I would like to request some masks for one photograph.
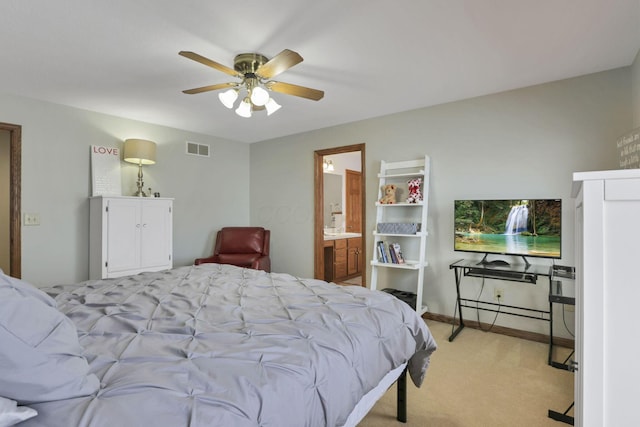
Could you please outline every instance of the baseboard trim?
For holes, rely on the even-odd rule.
[[[491,332],[537,342],[545,343],[549,343],[549,336],[544,334],[510,328],[497,325],[495,325],[491,328]],[[445,315],[426,312],[421,316],[425,319],[452,324],[455,320],[455,325],[459,325],[459,319]],[[575,348],[575,344],[574,340],[560,337],[554,337],[553,342],[554,344],[562,347],[574,349]],[[486,330],[490,328],[490,324],[465,319],[465,327],[468,327],[476,329]]]

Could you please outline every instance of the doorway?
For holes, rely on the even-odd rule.
[[[1,237],[2,253],[8,251],[8,271],[4,271],[15,278],[21,278],[21,208],[20,204],[21,196],[21,126],[7,123],[0,123],[0,141],[3,160],[0,166],[3,182],[8,182],[8,189],[0,191],[0,208],[3,212],[0,216]],[[6,261],[2,265],[6,267]]]
[[[366,273],[365,269],[366,239],[364,231],[365,223],[365,202],[366,198],[365,185],[366,180],[365,161],[365,143],[314,151],[314,158],[314,277],[325,281],[328,274],[333,281],[334,275],[341,276],[337,271],[341,271],[343,267],[341,260],[336,260],[334,249],[340,254],[345,250],[344,268],[348,276],[360,276],[360,284],[366,288]],[[359,171],[349,167],[344,168],[344,192],[338,201],[325,200],[325,161],[329,155],[333,160],[344,154],[349,154],[351,158],[355,156],[359,161]],[[328,222],[324,216],[330,215],[333,227],[328,227],[336,235],[328,237],[324,234]],[[338,241],[344,240],[345,248],[337,247]],[[342,233],[351,238],[345,239],[340,238]],[[347,244],[359,245],[349,248]],[[359,237],[352,237],[357,233]]]

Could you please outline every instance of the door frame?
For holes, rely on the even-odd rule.
[[[9,131],[10,155],[10,192],[9,196],[10,222],[10,268],[9,275],[16,278],[21,278],[21,131],[22,127],[18,125],[0,122],[0,130]]]
[[[361,208],[361,225],[362,249],[366,248],[365,226],[366,222],[366,174],[365,151],[365,143],[351,145],[319,150],[314,151],[314,278],[323,280],[324,276],[324,242],[323,219],[323,204],[324,200],[323,181],[323,156],[354,152],[360,152],[361,170],[362,175],[361,186],[362,207]],[[366,282],[365,257],[363,256],[359,261],[361,265],[362,277],[362,286],[366,288]]]

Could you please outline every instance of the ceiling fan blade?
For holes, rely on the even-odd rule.
[[[274,81],[270,81],[265,83],[268,89],[281,93],[305,98],[317,101],[324,97],[324,91],[296,85],[292,84]]]
[[[204,92],[217,90],[227,88],[237,87],[239,85],[236,83],[228,82],[230,83],[224,83],[196,88],[187,90],[184,90],[183,93],[188,94],[196,94]]]
[[[243,78],[243,75],[237,71],[212,60],[211,60],[193,52],[187,51],[180,51],[179,54],[180,55],[198,62],[203,64],[235,77]]]
[[[286,49],[285,49],[267,62],[260,66],[256,71],[256,75],[264,79],[270,79],[303,61],[303,58],[296,52]]]

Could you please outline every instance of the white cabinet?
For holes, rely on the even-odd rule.
[[[428,264],[426,258],[428,205],[429,193],[430,158],[426,156],[415,160],[392,162],[382,161],[379,176],[379,191],[376,206],[376,228],[373,233],[374,237],[371,282],[371,289],[395,288],[391,283],[387,283],[384,287],[379,285],[380,277],[380,269],[387,269],[414,275],[412,279],[415,287],[407,292],[415,292],[416,298],[416,312],[422,314],[427,311],[427,307],[423,304],[424,271]],[[401,191],[396,196],[395,204],[380,203],[385,185],[394,185]],[[420,182],[420,188],[423,200],[408,202],[409,192],[409,180],[414,182],[417,178]],[[399,263],[389,258],[389,244],[398,243],[405,262]],[[384,247],[388,259],[382,259],[379,247]]]
[[[89,273],[91,279],[120,277],[146,271],[158,271],[172,268],[172,199],[162,198],[116,197],[100,197],[90,197],[90,264]]]
[[[575,247],[576,269],[576,305],[575,400],[574,417],[576,426],[621,426],[635,424],[632,420],[637,419],[637,399],[640,381],[640,369],[635,367],[634,361],[640,356],[640,344],[637,339],[637,302],[640,298],[640,285],[636,269],[640,255],[640,228],[637,223],[640,216],[640,169],[573,173],[574,186],[572,194],[576,199]]]

